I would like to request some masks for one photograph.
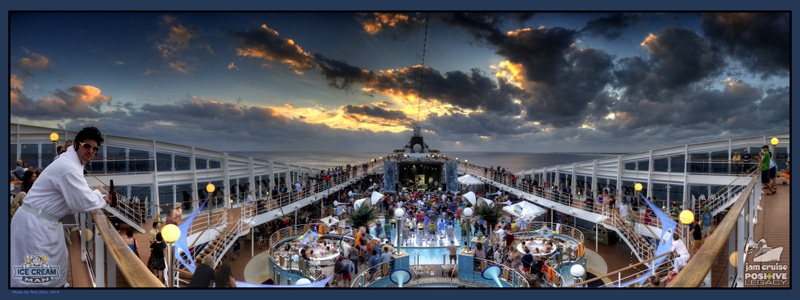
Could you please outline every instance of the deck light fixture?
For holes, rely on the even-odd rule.
[[[215,187],[214,184],[210,183],[206,186],[206,190],[209,194],[214,192],[215,191]]]
[[[171,288],[174,283],[174,262],[175,242],[179,239],[181,235],[181,231],[179,227],[173,224],[168,224],[162,228],[161,232],[163,240],[169,245],[168,250],[168,260],[170,264],[169,269],[169,285]]]
[[[51,142],[57,142],[59,138],[59,136],[56,132],[50,134],[50,138]]]
[[[694,214],[689,210],[685,210],[681,212],[679,217],[681,222],[684,224],[689,224],[693,222],[694,220]]]
[[[778,145],[779,141],[779,139],[775,137],[771,139],[771,144],[774,146]]]
[[[735,251],[730,255],[729,260],[730,264],[735,268],[739,267],[738,266],[738,251]]]

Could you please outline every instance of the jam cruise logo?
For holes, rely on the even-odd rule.
[[[59,267],[53,267],[46,263],[48,258],[46,255],[35,254],[31,256],[26,256],[26,263],[20,267],[14,267],[14,277],[21,277],[21,281],[32,283],[42,283],[51,281],[59,276]]]
[[[761,239],[754,247],[748,250],[748,257],[752,256],[752,263],[745,263],[745,285],[754,286],[788,286],[788,264],[780,264],[780,259],[784,249],[783,247],[769,247],[765,239]]]

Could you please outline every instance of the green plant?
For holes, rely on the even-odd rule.
[[[501,207],[496,205],[492,206],[483,203],[479,203],[475,208],[475,215],[486,222],[488,227],[487,227],[489,231],[493,230],[495,225],[496,225],[502,216],[503,212]]]
[[[365,201],[358,209],[353,211],[351,215],[348,217],[348,221],[354,228],[358,228],[361,226],[368,226],[369,222],[376,219],[376,209],[369,201]]]

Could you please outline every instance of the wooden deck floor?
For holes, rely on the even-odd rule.
[[[763,239],[770,248],[774,249],[782,247],[783,249],[778,262],[754,262],[755,255],[748,255],[746,261],[746,265],[758,265],[762,268],[767,265],[785,265],[789,267],[788,271],[745,271],[745,275],[749,273],[753,274],[764,273],[770,274],[775,273],[782,273],[787,275],[785,284],[775,285],[777,282],[770,280],[772,284],[749,279],[745,276],[745,288],[762,288],[791,287],[791,250],[790,246],[791,234],[790,218],[791,214],[790,205],[791,198],[790,193],[791,189],[789,184],[786,185],[778,184],[777,194],[764,196],[763,195],[761,203],[763,210],[758,213],[757,222],[754,227],[754,237],[753,241],[757,243]]]

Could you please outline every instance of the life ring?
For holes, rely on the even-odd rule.
[[[584,246],[582,242],[580,242],[578,248],[577,253],[577,257],[582,257],[584,253]]]
[[[552,267],[548,267],[547,270],[548,281],[552,282],[554,277],[554,271]]]

